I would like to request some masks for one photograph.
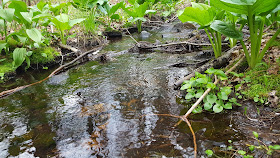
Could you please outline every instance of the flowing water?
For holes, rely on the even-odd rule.
[[[44,83],[33,86],[0,100],[0,157],[20,157],[24,158],[41,157],[85,158],[94,157],[108,157],[112,158],[123,157],[193,157],[193,138],[187,125],[183,123],[175,128],[178,119],[170,117],[158,116],[153,114],[167,114],[180,115],[187,111],[187,107],[181,103],[181,99],[176,97],[178,91],[173,90],[173,85],[178,77],[189,73],[193,68],[182,68],[170,67],[170,65],[186,61],[193,62],[195,53],[181,54],[148,53],[144,54],[134,53],[128,53],[117,57],[113,61],[103,64],[93,61],[76,67],[53,77]],[[238,140],[244,137],[232,126],[229,114],[213,114],[205,113],[191,116],[190,120],[197,136],[198,150],[199,155],[204,155],[204,151],[215,146],[225,146],[228,139]],[[131,47],[134,43],[128,36],[109,45],[101,52],[113,51],[117,52]],[[41,79],[49,73],[44,74],[30,73],[20,80],[21,84],[25,82],[33,82]]]

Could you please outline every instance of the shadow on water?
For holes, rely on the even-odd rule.
[[[176,96],[178,91],[173,90],[173,84],[177,78],[192,70],[191,68],[183,68],[169,67],[169,65],[187,60],[192,62],[192,54],[171,54],[157,53],[141,54],[133,53],[121,55],[111,62],[104,64],[100,64],[96,62],[89,62],[53,77],[46,82],[26,89],[4,99],[0,100],[0,157],[53,157],[77,158],[100,157],[159,157],[163,156],[170,157],[193,157],[193,145],[192,136],[187,126],[183,124],[174,129],[178,119],[153,115],[159,113],[172,114],[177,115],[186,112],[185,105],[179,104],[180,100]],[[216,115],[208,114],[199,114],[191,117],[190,121],[197,135],[199,155],[203,154],[205,150],[217,146],[223,146],[229,139],[236,140],[241,139],[242,136],[231,127],[231,121],[227,114]],[[127,37],[106,47],[104,51],[118,51],[129,48],[133,44],[131,38]]]

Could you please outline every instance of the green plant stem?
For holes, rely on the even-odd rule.
[[[215,57],[216,58],[220,57],[218,56],[216,48],[210,35],[206,28],[204,29],[209,39],[214,51]]]
[[[265,47],[263,49],[259,55],[258,61],[259,63],[262,59],[264,55],[271,45],[276,38],[279,34],[280,33],[280,29],[278,29],[274,35],[272,37],[267,43]]]
[[[218,55],[219,56],[221,56],[222,49],[221,44],[221,34],[218,32],[216,32],[217,43],[216,47],[217,45]]]
[[[62,31],[60,32],[61,36],[61,40],[62,44],[66,44],[65,36],[64,35],[64,31]]]
[[[249,27],[251,43],[251,54],[250,63],[248,63],[251,68],[254,68],[255,64],[256,66],[257,54],[259,52],[256,52],[257,42],[257,35],[255,31],[255,24],[254,26],[255,21],[255,17],[253,13],[252,12],[252,7],[250,6],[248,6],[248,16],[247,16]]]
[[[142,21],[141,20],[137,20],[136,23],[138,29],[138,33],[141,33],[142,29],[141,27],[142,23]]]
[[[241,41],[240,39],[240,42],[242,46],[247,60],[248,64],[250,63],[250,58],[249,53],[245,44],[242,39]]]
[[[259,54],[261,46],[261,42],[263,34],[264,25],[264,21],[262,19],[260,27],[259,34],[257,37],[257,49],[256,47],[257,59],[259,56]]]
[[[7,30],[7,23],[5,19],[4,20],[4,28],[5,40],[6,46],[5,51],[7,55],[8,51],[8,45],[7,47],[8,43],[7,45],[8,41]],[[2,1],[2,3],[3,3],[3,2]]]

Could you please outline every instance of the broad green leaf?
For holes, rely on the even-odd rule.
[[[217,70],[214,74],[222,77],[227,78],[226,74],[221,70]]]
[[[215,104],[213,108],[213,110],[215,113],[219,113],[223,111],[223,106],[222,106],[219,104]]]
[[[213,151],[211,150],[206,150],[205,153],[206,153],[208,157],[212,157],[213,155]]]
[[[132,22],[135,22],[139,20],[141,21],[145,21],[147,20],[143,17],[137,17],[133,19]]]
[[[71,29],[74,25],[75,25],[79,23],[80,23],[86,19],[82,18],[79,18],[81,19],[74,19],[69,21],[69,25]]]
[[[197,113],[201,113],[203,109],[201,108],[203,107],[199,106],[195,108],[192,112],[196,114]]]
[[[270,149],[279,150],[280,150],[280,145],[275,145],[270,147],[272,148]]]
[[[187,100],[191,99],[195,97],[195,94],[193,93],[189,93],[191,92],[187,93],[187,95],[185,97],[186,101]]]
[[[180,89],[181,90],[185,90],[191,88],[191,84],[187,83],[188,84],[184,84]]]
[[[273,10],[280,4],[280,0],[257,0],[255,4],[254,4],[252,8],[253,12],[253,14],[260,15],[258,14],[265,13],[264,15],[267,15],[268,14]]]
[[[210,82],[208,82],[206,88],[211,88],[212,89],[216,88],[216,85],[214,83]]]
[[[144,17],[146,11],[148,7],[149,3],[146,2],[142,4],[138,7],[136,8],[134,8],[137,15],[137,17]]]
[[[4,20],[2,19],[0,19],[0,29],[4,29]]]
[[[10,8],[6,8],[4,9],[0,9],[0,17],[1,17],[7,21],[10,22],[13,20],[14,12],[15,14],[15,9]]]
[[[214,74],[217,70],[218,69],[210,68],[206,70],[205,73],[210,74]]]
[[[247,154],[246,153],[246,151],[240,150],[238,150],[238,154],[243,155]]]
[[[123,2],[120,2],[116,4],[117,5],[112,6],[110,10],[109,15],[111,15],[115,14],[115,13],[123,4]]]
[[[196,94],[195,93],[195,98],[199,98],[203,95],[204,91],[202,90],[198,90]]]
[[[232,109],[232,103],[229,102],[225,104],[222,106],[226,109]]]
[[[12,0],[3,0],[3,4],[5,5],[7,3],[11,1]]]
[[[217,8],[225,10],[230,12],[234,12],[235,13],[248,15],[248,7],[245,5],[240,5],[223,2],[222,0],[212,0],[210,1],[211,5],[212,6],[217,7]]]
[[[210,26],[212,29],[223,34],[228,37],[240,40],[243,38],[243,33],[240,31],[236,30],[234,25],[232,24],[227,23],[223,21],[217,20],[215,20]]]
[[[38,3],[37,4],[37,8],[41,11],[43,11],[44,6],[48,4],[42,0]]]
[[[208,78],[200,78],[195,81],[202,84],[207,84],[208,82]]]
[[[8,7],[11,8],[15,9],[15,13],[14,13],[17,17],[21,19],[22,18],[22,14],[21,16],[20,12],[28,12],[26,3],[22,1],[12,1],[9,5]]]
[[[256,148],[254,147],[256,146],[252,145],[248,148],[252,151]]]
[[[41,33],[38,29],[34,28],[30,29],[27,29],[26,32],[29,37],[30,38],[37,43],[41,43],[42,38],[42,34]]]
[[[23,12],[19,13],[21,14],[24,20],[26,20],[30,25],[32,23],[33,13],[34,12]]]
[[[120,19],[120,18],[119,14],[114,14],[109,18],[113,19],[117,20],[115,19]]]
[[[8,43],[0,43],[0,54],[2,50],[2,49],[6,48],[6,44]]]
[[[257,1],[255,0],[221,0],[221,1],[233,4],[242,5],[252,5]]]
[[[224,94],[229,95],[230,94],[232,90],[231,91],[231,87],[222,87],[220,91],[226,93]]]
[[[210,110],[213,106],[214,105],[208,102],[207,101],[204,105],[204,109],[206,110]]]
[[[213,94],[209,94],[209,96],[208,94],[206,98],[207,100],[210,104],[211,104],[215,103],[217,100],[217,96]]]
[[[254,137],[258,139],[259,135],[257,132],[253,131],[253,133]]]
[[[218,92],[218,94],[217,94],[219,99],[226,100],[228,100],[228,95],[224,92]]]
[[[197,8],[201,10],[207,10],[211,8],[211,6],[201,3],[191,2],[192,6],[192,8]]]
[[[252,12],[252,14],[259,15],[259,14],[267,12],[266,14],[267,14],[278,6],[280,2],[280,0],[243,0],[243,2],[241,3],[237,3],[238,0],[211,0],[211,5],[212,5],[218,8],[226,10],[232,12],[240,14],[244,14],[248,16],[248,12]]]
[[[26,71],[30,66],[30,61],[29,56],[28,58],[26,55],[25,60],[27,64],[26,69],[25,67]]]
[[[60,14],[59,16],[58,14],[55,18],[62,23],[68,23],[69,21],[69,16],[66,14]]]
[[[202,10],[201,9],[201,8],[186,7],[183,13],[178,17],[183,23],[188,22],[194,22],[200,25],[201,26],[207,26],[211,24],[214,19],[216,15],[215,13],[215,9],[211,8],[206,9]]]
[[[13,52],[13,61],[14,59],[13,63],[13,67],[16,68],[17,68],[24,62],[26,53],[26,48],[16,48]]]

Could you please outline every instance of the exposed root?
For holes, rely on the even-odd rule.
[[[39,81],[34,83],[18,87],[10,90],[4,91],[0,93],[0,98],[3,98],[8,96],[14,93],[22,90],[28,87],[41,83],[45,81],[51,77],[57,74],[63,70],[64,69],[66,69],[77,61],[81,59],[85,56],[89,54],[90,53],[94,54],[95,55],[99,52],[102,47],[103,46],[96,48],[86,52],[82,54],[70,62],[61,66],[55,70],[47,77],[42,80]]]

